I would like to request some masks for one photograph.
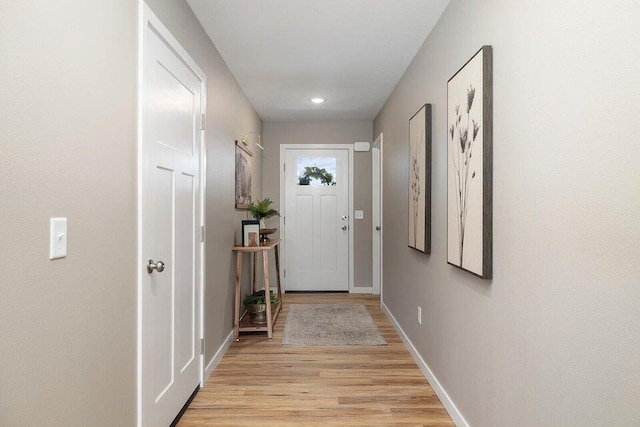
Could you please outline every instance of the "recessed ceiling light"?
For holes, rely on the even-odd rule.
[[[320,104],[326,101],[324,100],[326,99],[317,97],[315,98],[310,98],[310,101],[315,104]]]

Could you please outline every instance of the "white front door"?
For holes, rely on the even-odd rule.
[[[287,291],[349,291],[349,197],[350,185],[349,160],[350,152],[346,149],[285,149],[284,186],[284,227],[284,243],[286,259],[285,270],[285,287]]]
[[[141,186],[141,329],[141,426],[169,426],[199,384],[201,375],[200,344],[200,315],[201,245],[199,235],[202,220],[200,207],[201,141],[201,119],[203,82],[177,52],[174,38],[170,48],[167,38],[159,29],[159,22],[145,21],[143,41]]]

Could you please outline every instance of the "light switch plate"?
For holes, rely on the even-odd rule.
[[[354,218],[357,219],[364,219],[364,211],[362,210],[355,210],[354,214]]]
[[[50,259],[56,259],[66,257],[67,253],[67,218],[50,218]]]

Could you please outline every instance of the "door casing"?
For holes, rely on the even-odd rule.
[[[144,163],[145,159],[144,142],[144,103],[145,97],[143,92],[144,84],[144,49],[145,31],[150,27],[172,49],[200,80],[201,90],[200,114],[202,118],[206,120],[206,108],[207,94],[206,75],[143,0],[139,0],[138,7],[139,22],[138,27],[137,126],[137,187],[138,191],[137,204],[137,363],[136,371],[137,397],[137,426],[142,427],[142,297],[143,275],[147,273],[145,269],[146,259],[142,252],[143,226],[142,222],[144,179]],[[205,129],[201,129],[200,148],[200,210],[196,227],[206,231],[206,150]],[[200,270],[199,290],[200,294],[200,302],[197,308],[199,337],[204,347],[204,283],[206,283],[206,268],[205,264],[206,254],[205,238],[201,238],[199,246]],[[204,348],[198,357],[200,386],[204,386]],[[195,230],[200,234],[201,230]]]
[[[285,176],[284,171],[286,155],[286,150],[330,150],[343,149],[348,151],[348,175],[349,179],[348,194],[348,225],[349,255],[348,265],[349,271],[348,275],[349,289],[349,293],[354,293],[354,230],[353,207],[354,188],[353,184],[354,174],[353,168],[354,160],[353,144],[281,144],[279,153],[280,159],[280,204],[279,208],[280,212],[284,212],[285,200]],[[283,272],[286,272],[287,266],[287,259],[285,237],[285,218],[280,216],[280,236],[282,241],[281,250],[281,259],[283,263]],[[283,292],[286,292],[287,286],[287,279],[285,274],[283,280]]]
[[[383,277],[382,271],[383,265],[382,261],[383,257],[383,235],[384,231],[383,222],[383,134],[381,133],[375,140],[372,146],[372,240],[373,244],[372,251],[372,275],[373,281],[372,294],[380,294],[382,300],[383,284]],[[376,230],[376,226],[380,226],[380,231]]]

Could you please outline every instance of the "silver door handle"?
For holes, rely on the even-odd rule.
[[[347,221],[348,219],[348,217],[347,216],[343,216],[341,217],[342,221]]]
[[[345,231],[349,228],[348,227],[347,225],[344,225],[340,228],[343,228],[341,229]]]
[[[165,264],[161,261],[159,261],[156,263],[151,259],[149,259],[147,266],[147,271],[148,273],[152,273],[154,269],[159,273],[163,272],[165,268]]]
[[[376,231],[380,231],[381,229],[381,227],[380,226],[376,226],[375,229]]]

